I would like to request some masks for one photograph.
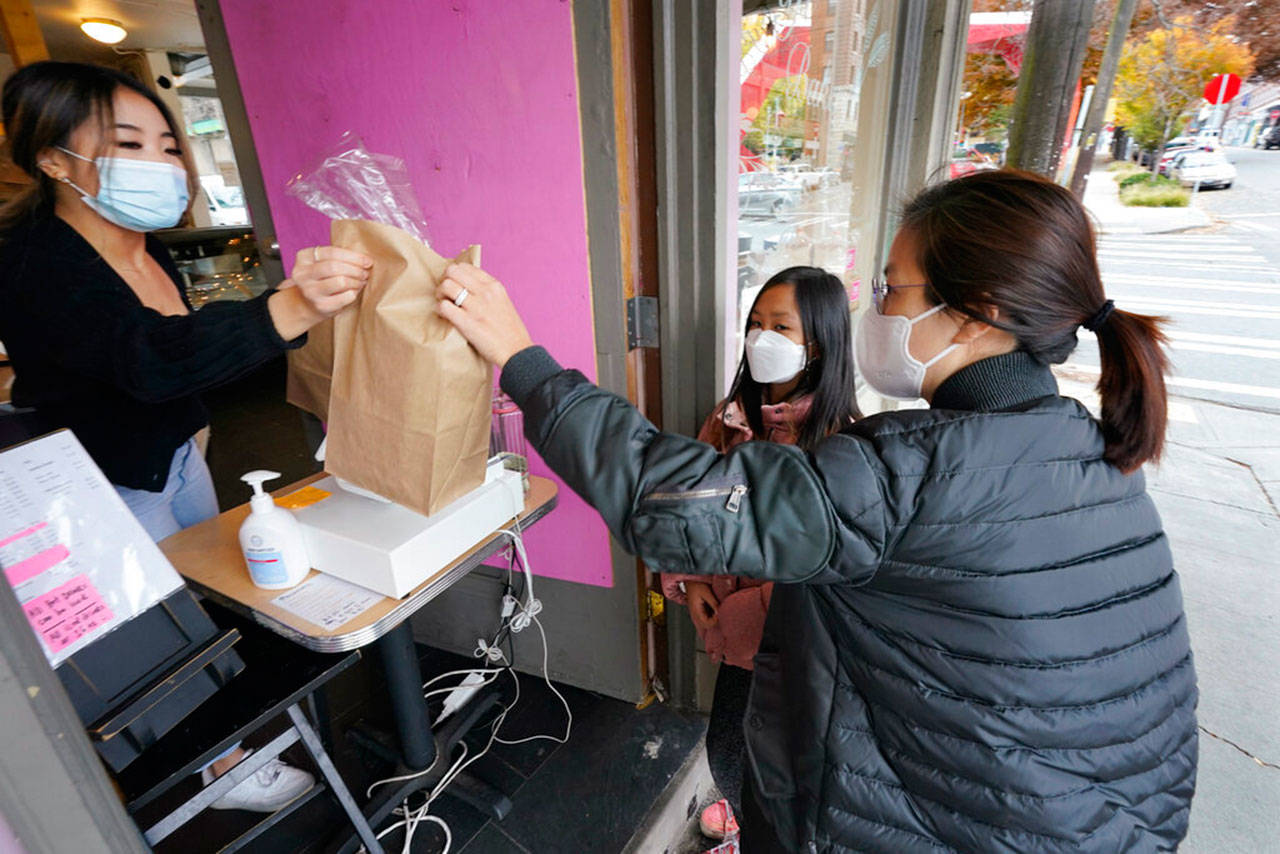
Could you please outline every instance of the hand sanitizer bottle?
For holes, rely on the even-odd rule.
[[[310,569],[300,525],[289,511],[275,504],[272,496],[263,491],[262,482],[280,477],[280,473],[257,469],[242,476],[242,480],[253,487],[254,493],[251,499],[251,512],[240,527],[239,540],[251,578],[256,585],[265,589],[285,589],[295,586],[306,577]]]

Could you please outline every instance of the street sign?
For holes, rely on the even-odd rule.
[[[1239,93],[1242,81],[1238,74],[1216,74],[1206,85],[1203,93],[1205,100],[1214,105],[1227,103]]]

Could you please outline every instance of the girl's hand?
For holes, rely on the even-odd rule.
[[[292,340],[323,320],[334,315],[352,303],[368,280],[373,261],[363,254],[333,246],[305,248],[298,253],[292,275],[280,285],[278,291],[269,298],[268,307],[277,330],[283,339]]]
[[[685,582],[687,605],[692,619],[696,628],[703,633],[718,623],[717,602],[709,584],[702,582]]]
[[[464,262],[449,266],[437,290],[437,313],[454,325],[482,356],[501,369],[512,356],[534,343],[502,284],[479,268]]]

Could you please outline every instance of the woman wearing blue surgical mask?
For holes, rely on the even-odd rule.
[[[212,481],[193,437],[209,420],[198,393],[233,379],[303,343],[307,329],[351,303],[367,278],[370,259],[337,247],[303,249],[290,279],[254,300],[212,304],[194,314],[169,254],[150,231],[178,225],[194,195],[195,177],[180,128],[162,101],[134,79],[111,69],[75,63],[41,62],[21,68],[4,83],[2,110],[10,157],[33,182],[0,210],[0,332],[16,374],[12,395],[14,405],[35,409],[48,428],[70,427],[153,538],[158,539],[217,514]],[[311,775],[273,761],[213,806],[273,811],[311,786]],[[244,758],[238,747],[203,771],[206,782]]]
[[[748,575],[775,582],[744,721],[750,772],[742,795],[744,852],[1149,852],[1174,850],[1186,833],[1197,768],[1196,681],[1177,573],[1140,467],[1160,456],[1167,414],[1160,319],[1124,311],[1105,297],[1089,216],[1070,192],[1041,176],[1015,171],[986,171],[927,189],[908,205],[857,345],[867,382],[889,395],[927,400],[931,407],[873,414],[819,443],[809,452],[769,442],[745,442],[729,452],[655,429],[632,407],[558,364],[532,341],[501,284],[474,267],[457,265],[440,285],[438,310],[502,371],[502,387],[523,409],[530,444],[599,512],[622,543],[656,569],[680,573]],[[1101,354],[1100,419],[1076,401],[1060,396],[1050,367],[1070,356],[1081,327],[1095,332]]]

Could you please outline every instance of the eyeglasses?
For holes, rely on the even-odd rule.
[[[929,283],[922,283],[899,285],[889,285],[883,276],[879,276],[872,279],[872,290],[873,304],[879,314],[883,315],[885,302],[888,296],[895,290],[910,288],[930,287]]]

